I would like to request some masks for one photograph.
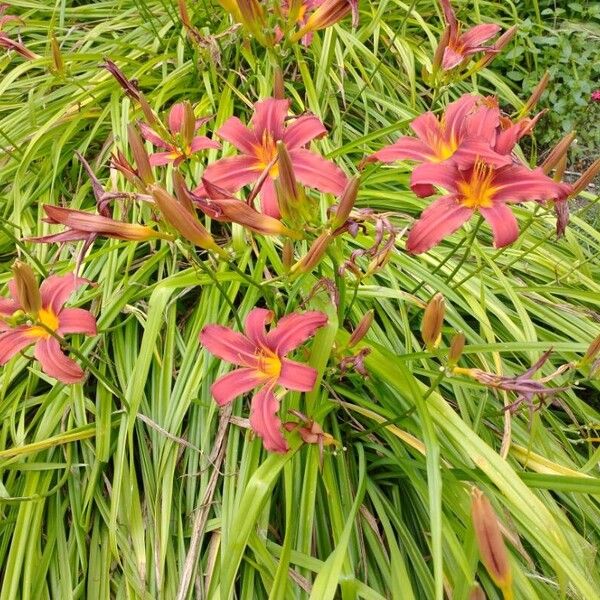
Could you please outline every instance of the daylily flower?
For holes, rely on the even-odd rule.
[[[156,146],[165,150],[164,152],[158,152],[150,155],[150,164],[154,166],[164,165],[172,162],[176,166],[194,154],[202,150],[212,148],[220,148],[220,144],[205,136],[195,134],[198,129],[211,118],[209,117],[196,119],[191,104],[187,101],[172,105],[168,117],[168,129],[169,137],[162,136],[145,123],[140,123],[140,129],[142,136]]]
[[[346,185],[346,177],[341,169],[331,162],[305,148],[311,140],[325,135],[326,129],[318,118],[312,115],[307,115],[294,119],[290,125],[286,119],[290,104],[288,100],[269,98],[254,104],[255,111],[251,121],[251,127],[247,127],[235,116],[227,120],[217,133],[222,138],[234,145],[242,153],[236,156],[223,158],[209,165],[204,172],[204,178],[216,185],[233,192],[250,183],[262,180],[260,191],[262,210],[265,214],[278,218],[280,214],[274,184],[279,175],[277,160],[277,142],[281,141],[285,145],[291,159],[297,181],[307,186],[327,193],[340,194]],[[196,195],[205,196],[205,190],[201,187],[193,191]]]
[[[64,304],[71,294],[81,286],[89,283],[86,279],[80,278],[71,273],[63,276],[50,276],[39,287],[40,308],[36,311],[34,306],[26,307],[17,280],[18,274],[15,270],[15,278],[8,283],[10,298],[0,298],[0,365],[6,364],[10,358],[28,346],[34,345],[34,356],[40,362],[43,372],[67,384],[81,382],[85,375],[80,367],[62,352],[59,341],[51,334],[62,335],[77,333],[96,336],[96,320],[89,311],[78,308],[64,308]]]
[[[372,154],[366,161],[380,161],[388,163],[398,160],[411,160],[428,163],[440,163],[453,162],[462,168],[470,166],[478,158],[496,166],[510,165],[511,159],[493,148],[500,123],[500,111],[484,101],[480,96],[465,94],[458,100],[449,104],[443,115],[439,118],[432,112],[427,112],[414,119],[410,125],[417,137],[403,136],[394,143]],[[418,173],[419,167],[414,170]]]
[[[302,40],[303,45],[307,46],[311,43],[313,33],[318,30],[324,29],[333,25],[341,20],[352,11],[352,26],[357,28],[358,22],[358,0],[303,0],[299,2],[292,0],[287,0],[283,5],[300,26],[300,30],[292,36],[292,41]]]
[[[273,320],[273,312],[260,308],[254,308],[247,316],[243,335],[221,325],[207,325],[200,334],[200,342],[213,354],[240,367],[218,379],[211,387],[212,394],[218,405],[223,406],[238,396],[260,386],[260,390],[253,397],[251,403],[250,424],[255,433],[262,438],[264,447],[268,450],[276,452],[286,452],[288,446],[281,432],[281,422],[277,414],[279,403],[273,392],[276,386],[303,392],[311,391],[316,383],[317,372],[313,367],[290,360],[286,356],[308,339],[327,322],[327,316],[320,312],[292,313],[284,317],[267,333],[264,326]]]
[[[493,52],[495,48],[488,46],[483,46],[482,44],[496,35],[501,29],[500,25],[492,24],[481,24],[473,27],[461,34],[461,28],[454,11],[449,0],[440,0],[440,4],[442,8],[447,25],[449,33],[442,60],[442,68],[445,70],[450,70],[462,63],[465,58],[482,51]]]
[[[418,189],[422,184],[438,186],[449,193],[435,201],[424,211],[409,233],[406,246],[407,250],[412,253],[425,252],[468,221],[475,212],[479,212],[491,226],[494,234],[494,245],[498,248],[512,243],[519,235],[517,221],[507,203],[531,200],[541,201],[559,198],[565,193],[566,188],[565,184],[556,183],[539,168],[532,170],[524,166],[513,165],[497,168],[479,160],[470,169],[460,170],[455,166],[447,164],[432,164],[422,165],[415,183]]]

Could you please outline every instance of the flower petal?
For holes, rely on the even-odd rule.
[[[542,168],[531,169],[518,165],[511,165],[497,171],[494,176],[493,185],[497,190],[494,195],[495,200],[507,202],[521,202],[529,200],[545,200],[562,198],[568,188],[567,184],[557,183],[542,172]]]
[[[244,328],[245,334],[249,340],[258,346],[261,345],[266,346],[266,331],[265,326],[272,321],[274,315],[272,311],[262,308],[254,308],[247,315]]]
[[[64,383],[68,384],[81,382],[84,377],[84,373],[80,366],[71,359],[66,356],[61,349],[59,342],[54,338],[51,337],[46,339],[39,339],[36,344],[35,349],[35,357],[40,363],[43,371],[47,374]]]
[[[421,197],[431,195],[431,193],[425,193],[425,191],[430,191],[432,186],[438,186],[449,192],[456,192],[456,183],[458,172],[454,165],[447,163],[424,163],[414,168],[411,178],[411,188],[415,194]]]
[[[191,153],[194,153],[206,149],[216,149],[220,148],[220,144],[216,141],[211,139],[206,136],[197,136],[194,137],[190,146]]]
[[[183,156],[180,151],[174,150],[170,150],[172,151],[152,153],[149,157],[149,162],[151,166],[162,166],[174,162],[178,159]]]
[[[318,189],[319,191],[338,195],[342,193],[347,183],[347,178],[343,171],[333,163],[308,150],[296,148],[289,153],[294,169],[294,173],[298,181],[309,187]]]
[[[497,34],[498,34],[501,29],[500,25],[492,24],[480,24],[471,28],[461,35],[460,40],[465,47],[469,49],[474,49]]]
[[[6,315],[10,316],[11,315],[20,308],[20,304],[11,298],[6,298],[0,297],[0,315]]]
[[[257,140],[261,140],[264,131],[268,131],[272,136],[274,140],[279,140],[283,138],[284,132],[284,121],[289,109],[290,102],[288,100],[268,98],[262,101],[257,102],[254,106],[255,111],[252,117],[251,123]]]
[[[236,117],[231,117],[225,122],[217,132],[217,135],[230,143],[243,153],[249,155],[253,155],[255,146],[258,145],[258,141],[254,133]]]
[[[283,136],[283,140],[289,150],[303,146],[314,139],[326,135],[327,131],[322,122],[315,115],[306,115],[298,118],[290,125],[286,129]]]
[[[509,207],[505,203],[497,202],[492,207],[479,209],[482,215],[492,228],[494,237],[494,247],[499,248],[512,243],[519,237],[519,230],[517,220]]]
[[[258,371],[250,368],[241,368],[230,372],[216,380],[211,387],[211,392],[215,400],[219,406],[223,406],[230,402],[237,397],[264,383],[265,379]]]
[[[80,333],[93,336],[97,334],[96,319],[89,311],[79,308],[64,308],[58,313],[59,325],[57,332],[61,335],[76,333]]]
[[[429,147],[431,146],[431,141],[441,136],[441,128],[440,123],[434,113],[428,111],[428,112],[422,114],[417,117],[411,122],[410,126],[420,140]]]
[[[277,415],[279,407],[279,403],[273,392],[273,385],[265,385],[262,389],[257,392],[253,398],[251,403],[250,424],[253,430],[263,441],[263,445],[268,451],[284,453],[288,450],[288,446],[281,432],[281,421]]]
[[[450,70],[456,67],[463,61],[465,57],[465,53],[456,50],[449,46],[447,46],[444,51],[442,62],[442,68],[445,70]]]
[[[42,306],[45,308],[51,308],[55,313],[59,312],[66,301],[77,289],[86,284],[90,283],[88,279],[77,277],[73,272],[62,276],[56,275],[50,276],[41,283],[40,292],[42,300]]]
[[[161,148],[166,149],[170,148],[171,144],[162,139],[158,133],[157,133],[145,123],[141,122],[143,123],[139,123],[140,132],[143,137],[154,145]]]
[[[477,160],[481,160],[495,167],[507,166],[512,164],[512,158],[502,153],[500,153],[492,149],[489,142],[482,139],[466,139],[459,147],[452,157],[452,161],[460,168],[467,169],[473,165]]]
[[[213,324],[205,326],[201,332],[199,337],[200,343],[208,349],[213,354],[219,358],[240,366],[256,367],[258,363],[256,356],[257,349],[255,344],[250,341],[247,337],[225,326]]]
[[[173,133],[179,133],[182,127],[185,114],[185,103],[175,103],[171,108],[169,112],[168,118],[168,122],[169,130]]]
[[[406,245],[406,250],[414,254],[425,252],[437,244],[446,236],[452,233],[471,217],[473,210],[460,205],[453,196],[444,196],[433,202],[422,214],[420,218],[413,226],[409,233]]]
[[[267,335],[267,345],[280,356],[284,356],[314,335],[317,329],[323,326],[327,323],[327,315],[318,311],[311,311],[303,313],[292,313],[280,319],[276,327],[271,330]]]
[[[443,121],[446,136],[450,139],[457,139],[466,128],[467,123],[472,119],[467,120],[467,118],[475,107],[479,99],[478,95],[468,94],[464,94],[461,98],[449,104],[445,111]]]
[[[277,383],[282,386],[288,389],[305,392],[312,391],[316,382],[317,374],[316,369],[304,364],[284,358],[281,362],[281,371]]]
[[[434,155],[430,147],[417,138],[407,136],[403,136],[394,143],[385,147],[369,156],[367,160],[370,161],[376,160],[388,163],[398,160],[406,160],[427,161],[431,159]]]
[[[266,177],[263,182],[260,190],[261,212],[264,214],[279,220],[281,215],[277,196],[274,185],[274,181],[270,177]]]
[[[240,155],[231,157],[223,158],[207,166],[205,171],[203,177],[215,185],[222,187],[230,191],[237,191],[245,185],[254,181],[259,177],[262,170],[257,159],[251,156]],[[202,188],[198,188],[197,194],[202,195]]]
[[[26,334],[26,330],[30,329],[26,326],[22,326],[17,328],[4,331],[0,334],[0,365],[4,365],[9,360],[16,354],[31,344],[35,343],[36,339]]]

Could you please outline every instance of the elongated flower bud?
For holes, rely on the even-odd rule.
[[[280,187],[283,203],[292,206],[299,201],[298,187],[292,162],[286,146],[283,142],[278,141],[276,145],[278,162],[278,180]]]
[[[564,136],[554,147],[541,166],[545,174],[549,174],[567,153],[571,144],[575,139],[575,132],[573,131]]]
[[[447,25],[444,30],[441,37],[435,52],[433,62],[432,64],[433,72],[434,73],[440,68],[445,50],[449,44],[451,30],[449,25]]]
[[[457,363],[459,359],[462,354],[465,344],[465,337],[463,333],[458,333],[453,336],[449,350],[448,359],[448,366],[452,367]]]
[[[212,250],[222,255],[226,255],[223,249],[218,246],[211,235],[199,221],[196,216],[191,214],[188,209],[180,203],[164,189],[157,185],[152,185],[150,191],[157,206],[161,212],[166,222],[177,231],[186,239],[195,245],[208,250]]]
[[[429,302],[426,307],[423,317],[421,328],[421,334],[423,341],[430,351],[438,346],[441,338],[441,333],[445,312],[445,301],[442,293],[437,293]]]
[[[30,266],[21,261],[17,260],[12,266],[12,270],[17,292],[17,296],[23,310],[32,315],[36,315],[42,307],[41,297],[36,277]]]
[[[53,69],[58,75],[63,75],[65,70],[64,67],[64,63],[58,42],[55,36],[51,35],[50,39],[51,53],[52,59]]]
[[[586,352],[580,362],[580,365],[584,365],[588,364],[596,359],[600,353],[600,335],[598,335],[592,342],[588,348]]]
[[[139,102],[140,93],[139,90],[134,82],[127,78],[114,62],[106,58],[103,66],[116,80],[121,87],[129,97]]]
[[[539,82],[534,89],[521,112],[522,115],[526,114],[536,106],[547,87],[550,79],[550,75],[548,71],[546,71]]]
[[[143,140],[135,127],[131,125],[128,125],[128,140],[135,162],[139,176],[145,185],[150,185],[154,182],[154,178],[148,155],[144,146]]]
[[[517,26],[512,26],[501,35],[493,45],[491,50],[484,53],[484,54],[478,63],[478,68],[488,67],[495,58],[512,40],[515,36],[518,30]]]
[[[367,333],[371,326],[373,322],[374,318],[374,309],[367,311],[351,335],[347,347],[351,348],[361,341]]]
[[[573,185],[572,190],[570,196],[574,197],[586,189],[589,185],[596,177],[600,172],[600,159],[598,159],[590,165]]]
[[[472,495],[471,511],[476,540],[478,545],[481,559],[488,573],[494,582],[501,588],[505,595],[510,594],[512,583],[512,574],[507,551],[503,539],[498,520],[490,502],[480,489],[474,488]]]
[[[277,99],[285,99],[285,89],[282,69],[278,65],[274,71],[273,97]]]
[[[288,239],[284,242],[282,250],[282,263],[285,270],[287,272],[289,271],[293,263],[294,255],[294,245],[293,241]]]
[[[330,231],[326,231],[316,238],[310,247],[306,255],[291,268],[292,273],[306,273],[311,271],[321,260],[334,237]]]
[[[177,170],[173,170],[173,187],[177,200],[188,210],[191,215],[195,214],[195,210],[192,198],[184,179],[180,172]]]
[[[331,227],[335,229],[344,225],[349,217],[357,198],[360,179],[359,175],[349,179],[339,201],[338,205],[334,207],[335,213],[332,219]]]

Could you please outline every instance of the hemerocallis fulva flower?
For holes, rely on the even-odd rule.
[[[478,160],[474,165],[462,171],[452,164],[432,164],[422,165],[415,183],[418,187],[437,186],[448,193],[436,200],[424,211],[409,233],[406,246],[407,250],[412,253],[420,253],[428,250],[469,220],[475,212],[479,212],[490,225],[494,236],[494,245],[498,248],[512,243],[519,235],[517,220],[507,204],[532,200],[543,201],[563,197],[566,188],[564,184],[556,183],[539,168],[533,170],[516,164],[498,168]]]
[[[288,354],[314,335],[317,329],[327,324],[327,316],[321,312],[292,313],[284,317],[267,333],[264,326],[274,318],[272,311],[256,307],[247,315],[244,335],[222,325],[207,325],[200,334],[200,342],[214,355],[240,367],[218,379],[211,387],[213,397],[221,407],[237,397],[255,388],[261,387],[251,400],[250,424],[254,432],[262,438],[264,447],[269,451],[284,452],[289,448],[281,432],[281,420],[277,414],[279,403],[273,392],[276,386],[303,392],[311,391],[316,383],[317,372],[314,368],[286,358]]]
[[[326,135],[326,129],[316,116],[305,115],[288,122],[287,115],[290,104],[288,100],[269,98],[254,104],[255,111],[248,128],[236,117],[229,118],[217,132],[220,137],[234,145],[241,153],[236,156],[223,158],[209,165],[202,176],[213,184],[233,192],[259,179],[263,180],[260,195],[263,213],[277,218],[281,215],[273,182],[280,176],[277,161],[277,141],[283,142],[289,154],[297,181],[319,191],[339,195],[344,189],[347,179],[342,170],[333,163],[305,148],[311,140]],[[204,196],[205,192],[202,186],[193,191],[196,195]]]
[[[500,32],[501,26],[494,24],[482,24],[474,26],[461,34],[461,28],[454,11],[449,0],[440,0],[440,2],[448,28],[448,38],[442,59],[442,68],[445,70],[450,70],[462,63],[465,58],[482,51],[493,52],[495,48],[488,46],[483,46],[482,44],[493,37]]]
[[[36,305],[24,300],[25,293],[17,280],[19,272],[15,270],[15,278],[8,283],[10,298],[0,298],[0,365],[4,365],[11,358],[20,351],[29,346],[34,345],[34,356],[40,362],[42,369],[46,374],[66,384],[81,382],[84,377],[84,372],[75,362],[64,354],[57,339],[52,334],[63,336],[67,334],[79,333],[87,335],[96,335],[96,320],[89,311],[78,308],[65,308],[64,304],[74,291],[89,282],[85,279],[76,277],[73,273],[61,276],[54,275],[47,278],[37,290],[37,283],[34,282],[35,289],[30,290],[34,296],[38,295],[39,301]]]
[[[292,36],[292,41],[296,41],[301,38],[304,45],[309,45],[312,40],[312,35],[315,31],[328,28],[341,20],[352,11],[352,26],[357,27],[359,18],[358,13],[358,0],[302,0],[301,2],[289,0],[283,5],[300,26],[300,30]]]
[[[166,139],[145,123],[140,123],[140,130],[143,137],[156,146],[166,151],[151,154],[149,160],[151,165],[156,166],[171,163],[177,166],[192,155],[202,150],[213,148],[220,148],[220,144],[203,135],[195,135],[197,131],[209,118],[195,119],[193,108],[189,102],[182,102],[173,105],[168,116],[168,131],[171,135]]]

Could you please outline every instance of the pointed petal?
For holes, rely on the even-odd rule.
[[[486,106],[481,106],[472,114],[468,120],[468,124],[466,133],[472,138],[479,139],[492,145],[494,144],[496,137],[496,131],[500,124],[500,112],[498,107],[490,108]]]
[[[492,227],[494,238],[494,247],[499,248],[512,243],[519,237],[519,230],[517,221],[511,210],[506,204],[499,202],[488,208],[479,208],[480,212],[484,218]]]
[[[262,308],[254,308],[247,315],[244,328],[245,334],[252,342],[258,346],[261,345],[266,345],[266,331],[265,326],[272,321],[274,315],[272,311]]]
[[[490,143],[481,139],[466,139],[459,147],[452,157],[452,161],[460,168],[467,169],[473,165],[477,160],[481,160],[495,167],[502,167],[512,164],[512,158],[505,154],[497,152],[490,147]]]
[[[411,178],[411,188],[419,197],[424,197],[424,189],[434,186],[438,186],[449,192],[456,192],[456,182],[458,175],[458,171],[454,165],[447,163],[424,163],[414,168]]]
[[[405,249],[414,254],[425,252],[440,242],[443,238],[456,230],[471,217],[473,210],[462,206],[451,196],[444,196],[433,202],[422,214],[420,218],[413,226],[409,233]]]
[[[263,441],[263,445],[268,451],[284,453],[288,450],[288,446],[281,432],[281,422],[277,414],[279,407],[279,403],[273,393],[273,385],[265,385],[262,389],[257,392],[253,398],[251,403],[250,424],[253,430]]]
[[[4,331],[0,334],[0,365],[4,365],[9,360],[16,354],[36,341],[34,337],[29,336],[25,333],[29,328],[25,326],[22,326],[17,328]]]
[[[461,98],[449,104],[444,113],[444,127],[446,136],[450,139],[458,139],[466,128],[467,118],[473,110],[479,100],[478,96],[471,94],[464,94]]]
[[[77,277],[73,272],[62,276],[54,275],[50,276],[41,283],[40,290],[43,308],[51,308],[55,314],[59,312],[66,301],[74,292],[82,286],[90,283],[88,279]]]
[[[292,313],[280,319],[276,327],[271,330],[267,335],[267,340],[268,346],[280,356],[284,356],[291,351],[313,336],[317,329],[323,326],[327,323],[327,315],[318,311],[310,311],[303,313]]]
[[[273,181],[269,176],[263,182],[260,192],[261,208],[262,213],[278,220],[281,216],[278,200]]]
[[[494,147],[495,151],[501,154],[510,154],[518,141],[522,136],[522,129],[520,124],[515,124],[498,133]]]
[[[205,347],[213,354],[219,358],[240,366],[256,367],[258,363],[256,356],[257,347],[245,336],[236,332],[229,328],[221,325],[207,325],[202,330],[199,337],[200,343]]]
[[[175,103],[171,108],[169,112],[168,118],[168,122],[169,130],[173,133],[179,133],[182,127],[185,113],[185,103]]]
[[[322,122],[315,115],[305,115],[295,120],[292,124],[288,126],[284,133],[283,140],[289,150],[303,146],[314,139],[326,135],[327,131]]]
[[[227,404],[237,397],[246,393],[264,382],[265,378],[256,370],[249,368],[239,368],[221,377],[215,381],[211,387],[211,392],[215,400],[219,406],[223,406]]]
[[[500,169],[494,176],[493,185],[497,190],[494,195],[494,200],[506,202],[521,202],[531,200],[549,200],[563,197],[568,188],[567,184],[556,183],[539,168],[532,170],[526,167],[518,165],[514,165]]]
[[[497,34],[498,34],[501,29],[500,25],[492,24],[481,24],[473,27],[468,30],[462,35],[460,39],[463,45],[468,48],[472,48],[477,47]]]
[[[206,149],[216,149],[220,148],[220,144],[216,141],[212,140],[206,136],[197,136],[193,138],[190,148],[191,152],[194,153]]]
[[[240,155],[231,157],[223,158],[207,166],[205,171],[203,177],[215,185],[222,187],[230,191],[236,191],[248,184],[256,180],[260,176],[261,168],[256,158],[251,156]]]
[[[251,155],[254,153],[254,149],[259,143],[254,133],[236,117],[231,117],[225,122],[217,132],[218,136],[227,141],[233,145],[244,154]]]
[[[434,155],[430,147],[417,138],[403,136],[394,143],[381,149],[370,156],[367,160],[370,161],[376,160],[388,163],[398,160],[404,160],[427,161],[431,159]]]
[[[18,302],[17,302],[11,298],[0,297],[0,316],[4,315],[11,316],[15,311],[19,310],[20,306]]]
[[[442,68],[445,70],[450,70],[454,68],[460,64],[465,58],[465,54],[461,52],[456,51],[451,46],[447,46],[444,51],[442,62]]]
[[[78,364],[64,354],[58,341],[51,337],[46,339],[39,339],[36,344],[34,354],[36,359],[40,362],[43,372],[60,381],[66,384],[78,383],[82,381],[84,377],[84,373]]]
[[[307,365],[283,358],[281,362],[281,373],[276,383],[288,389],[305,392],[311,392],[314,387],[317,376],[317,370]]]
[[[180,151],[174,150],[166,152],[160,152],[151,154],[149,158],[149,162],[151,166],[162,166],[174,162],[178,159],[183,156]]]
[[[411,128],[422,142],[428,146],[431,146],[431,140],[441,136],[441,130],[440,123],[435,115],[431,112],[427,112],[420,115],[413,120],[410,125]]]
[[[158,133],[157,133],[145,123],[141,122],[143,123],[139,123],[140,132],[143,137],[154,145],[161,148],[166,149],[170,148],[171,144],[162,139]]]
[[[78,308],[65,308],[58,313],[59,323],[58,334],[63,335],[73,333],[80,333],[93,336],[97,334],[96,319],[89,311]]]
[[[285,100],[268,98],[262,101],[258,102],[254,105],[255,111],[251,121],[255,135],[257,140],[261,140],[264,131],[270,132],[274,140],[279,140],[283,138],[284,132],[284,121],[289,109],[289,100]]]
[[[291,158],[297,180],[308,187],[315,188],[322,192],[331,193],[337,195],[342,194],[347,182],[347,178],[343,171],[333,163],[310,151],[305,149],[295,149],[289,152]]]

